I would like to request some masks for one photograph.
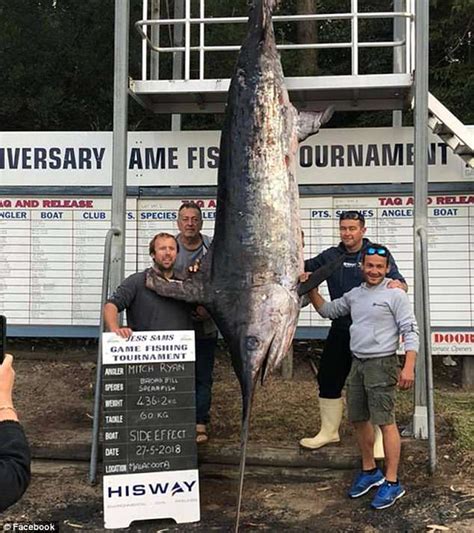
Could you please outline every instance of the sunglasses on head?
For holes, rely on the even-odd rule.
[[[377,255],[385,257],[386,257],[390,254],[386,248],[376,247],[368,247],[366,251],[366,255]]]
[[[363,214],[358,211],[352,210],[348,210],[350,211],[344,211],[340,213],[339,219],[342,220],[360,220],[361,222],[365,222],[365,218]]]

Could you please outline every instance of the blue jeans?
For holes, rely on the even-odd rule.
[[[213,370],[214,366],[215,354],[217,343],[217,334],[216,337],[196,339],[196,356],[195,375],[196,397],[196,424],[207,424],[210,419],[210,411],[212,396]]]

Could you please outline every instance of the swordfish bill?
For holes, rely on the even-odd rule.
[[[203,304],[211,314],[228,345],[234,369],[241,387],[243,406],[243,420],[241,436],[241,460],[236,525],[238,531],[251,408],[256,382],[260,378],[262,382],[281,362],[290,348],[297,324],[302,294],[324,281],[340,263],[342,259],[315,272],[304,286],[297,281],[304,268],[298,190],[295,172],[298,143],[319,130],[320,126],[329,120],[333,111],[298,113],[289,100],[279,56],[276,48],[271,16],[276,0],[255,0],[250,12],[247,37],[240,51],[230,86],[224,124],[221,136],[215,232],[212,244],[202,263],[200,271],[184,282],[168,282],[150,273],[146,286],[163,295]]]

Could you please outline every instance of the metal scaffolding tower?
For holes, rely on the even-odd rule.
[[[429,308],[427,254],[427,126],[440,136],[448,145],[470,165],[474,166],[474,135],[428,92],[428,33],[429,25],[428,2],[424,0],[395,0],[393,11],[380,12],[361,10],[358,0],[351,0],[350,11],[329,14],[281,15],[273,17],[274,22],[291,24],[301,21],[316,21],[320,24],[344,23],[349,25],[350,39],[338,42],[276,43],[280,50],[332,50],[347,51],[350,55],[350,73],[331,75],[286,77],[286,84],[292,101],[297,108],[320,109],[333,104],[337,110],[351,111],[372,110],[390,110],[394,112],[394,126],[401,126],[401,111],[413,104],[415,115],[415,155],[414,178],[415,213],[414,223],[415,269],[415,308],[422,335],[422,348],[417,364],[413,433],[416,438],[430,438],[430,467],[433,472],[436,463],[430,346],[431,342]],[[206,41],[209,29],[216,25],[239,25],[248,22],[245,16],[214,17],[206,12],[205,0],[175,2],[174,18],[160,16],[160,0],[143,0],[142,19],[134,24],[142,39],[142,58],[141,79],[128,79],[128,51],[129,0],[116,0],[114,111],[112,216],[110,286],[115,286],[123,279],[124,267],[126,166],[127,140],[127,90],[140,104],[156,113],[174,114],[173,129],[179,129],[179,113],[223,113],[230,81],[230,72],[223,72],[221,77],[210,78],[206,76],[210,55],[218,53],[236,53],[240,46],[232,43],[215,45]],[[393,56],[393,72],[362,73],[360,66],[360,52],[370,48],[391,49]],[[387,41],[364,41],[359,38],[360,21],[369,20],[392,20],[393,38]],[[161,44],[162,29],[167,29],[170,36],[167,45]],[[171,53],[172,71],[161,66],[170,64]]]

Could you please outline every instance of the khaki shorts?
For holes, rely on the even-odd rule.
[[[347,383],[348,417],[351,422],[361,422],[370,420],[375,425],[386,425],[395,423],[395,395],[400,369],[399,359],[397,355],[391,356],[363,359],[353,358],[351,369]]]

